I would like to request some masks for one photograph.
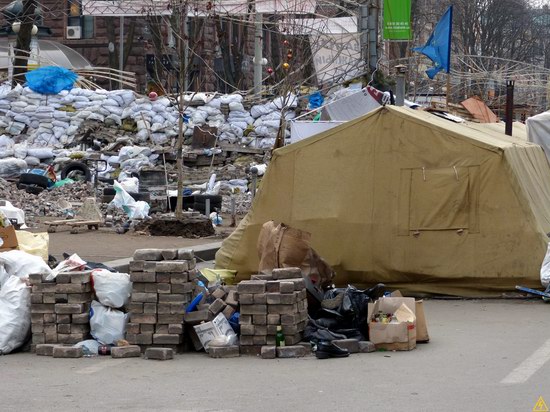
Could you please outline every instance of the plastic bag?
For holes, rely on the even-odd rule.
[[[549,242],[547,252],[544,258],[541,269],[540,273],[541,281],[542,286],[546,288],[550,285],[550,244]]]
[[[18,250],[12,250],[0,253],[0,265],[2,265],[9,276],[15,276],[24,279],[28,278],[28,274],[46,274],[50,275],[52,271],[51,270],[43,259],[37,256]],[[0,288],[4,285],[0,284]]]
[[[130,219],[143,219],[147,217],[149,212],[150,207],[149,204],[143,201],[135,201],[124,189],[116,180],[113,185],[116,193],[114,198],[111,202],[111,204],[124,210]]]
[[[131,295],[132,289],[132,283],[128,274],[124,273],[114,273],[104,269],[93,270],[92,275],[95,293],[99,301],[102,305],[114,308],[119,308],[127,304]]]
[[[128,315],[118,310],[103,306],[98,301],[92,301],[90,315],[90,321],[91,335],[99,342],[103,344],[113,344],[117,341],[124,338],[126,326],[128,319]]]
[[[73,347],[81,347],[83,348],[84,356],[91,356],[98,355],[99,353],[99,348],[100,344],[96,340],[90,339],[88,340],[83,341],[76,343],[78,344],[73,345]]]
[[[7,354],[23,345],[29,335],[31,322],[30,309],[31,304],[30,299],[31,290],[24,281],[14,276],[10,276],[0,290],[0,355]]]
[[[83,270],[86,264],[86,262],[80,258],[77,254],[73,254],[68,258],[58,264],[45,279],[49,280],[53,280],[60,273],[70,272],[72,271]]]

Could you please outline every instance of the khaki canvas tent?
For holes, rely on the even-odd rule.
[[[478,125],[474,128],[467,123],[456,124],[421,111],[385,105],[357,119],[297,143],[276,150],[251,209],[232,235],[224,241],[216,256],[216,267],[237,269],[237,280],[246,279],[259,268],[256,244],[261,226],[266,221],[275,220],[311,233],[312,246],[337,272],[335,280],[338,285],[353,284],[363,288],[379,282],[409,292],[469,296],[494,296],[520,285],[540,287],[540,268],[546,252],[550,227],[550,167],[541,147]]]

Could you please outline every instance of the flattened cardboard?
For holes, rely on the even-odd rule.
[[[0,251],[10,250],[17,248],[18,244],[17,238],[14,226],[8,226],[6,227],[0,227],[0,240],[1,238],[0,247]]]
[[[384,324],[375,322],[370,322],[372,315],[380,311],[384,313],[394,313],[399,309],[402,304],[406,305],[412,313],[415,313],[416,307],[414,298],[390,297],[385,297],[378,299],[371,307],[369,304],[369,340],[373,342],[377,349],[394,350],[413,350],[416,346],[416,322],[405,322]]]

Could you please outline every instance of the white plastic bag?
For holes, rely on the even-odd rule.
[[[550,244],[549,242],[547,252],[544,258],[541,269],[540,273],[541,279],[541,283],[544,288],[547,288],[550,283]]]
[[[0,290],[0,355],[7,354],[23,345],[29,335],[31,322],[30,309],[31,304],[30,299],[31,290],[24,281],[11,275]]]
[[[0,253],[0,265],[3,266],[9,277],[10,276],[15,276],[23,279],[27,279],[29,274],[51,274],[51,270],[44,260],[37,256],[18,250],[11,250],[9,251]],[[4,287],[1,283],[0,287]]]
[[[98,301],[92,301],[90,315],[90,321],[91,335],[98,341],[103,344],[114,344],[115,342],[124,338],[126,326],[128,319],[128,315],[118,310],[103,306]]]
[[[49,274],[46,279],[49,280],[53,280],[60,273],[62,273],[74,271],[83,270],[86,262],[80,258],[77,254],[73,254],[68,258],[58,264]]]
[[[104,269],[99,269],[92,271],[92,275],[95,293],[99,301],[102,305],[114,308],[119,308],[127,304],[131,295],[132,289],[132,283],[128,274],[124,273],[114,273]]]
[[[113,205],[124,210],[130,219],[143,219],[147,217],[149,212],[150,207],[149,204],[143,201],[135,201],[124,189],[116,180],[113,186],[116,193],[114,198],[111,202]]]

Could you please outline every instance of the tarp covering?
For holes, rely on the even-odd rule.
[[[236,282],[247,278],[259,268],[256,244],[262,223],[273,220],[310,232],[312,247],[336,269],[335,282],[339,285],[353,284],[362,288],[381,282],[408,292],[469,296],[497,295],[514,289],[515,285],[540,286],[539,271],[546,251],[550,229],[550,167],[540,146],[507,136],[491,129],[479,130],[466,123],[456,124],[424,112],[391,106],[386,106],[316,136],[276,150],[251,209],[232,235],[224,241],[216,256],[216,267],[238,270]]]
[[[550,161],[550,111],[547,111],[531,117],[526,120],[527,133],[529,141],[540,145],[543,149],[547,157]]]
[[[468,112],[477,120],[483,123],[495,123],[499,121],[498,116],[478,97],[474,96],[467,99],[462,102],[461,103]]]

